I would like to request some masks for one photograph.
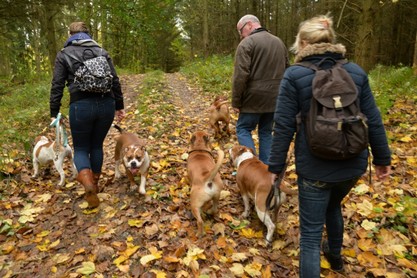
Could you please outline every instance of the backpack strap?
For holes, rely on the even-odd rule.
[[[336,60],[332,58],[328,57],[325,57],[316,64],[307,61],[303,61],[293,64],[296,65],[297,65],[312,69],[312,70],[317,71],[320,69],[321,69],[321,65],[326,61],[332,61],[334,64],[334,66],[338,64],[342,65],[347,63],[349,62],[345,59],[342,59]]]

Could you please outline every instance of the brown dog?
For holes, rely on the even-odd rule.
[[[202,208],[211,203],[211,208],[206,212],[209,214],[215,214],[218,210],[218,205],[221,191],[223,187],[223,182],[220,176],[219,171],[223,161],[224,153],[222,150],[218,150],[218,156],[216,164],[209,146],[209,137],[207,133],[202,131],[197,131],[192,136],[190,141],[191,145],[187,162],[187,166],[188,176],[191,184],[190,201],[191,210],[197,221],[198,231],[198,236],[204,235],[203,221],[201,215]]]
[[[130,181],[130,187],[135,189],[136,185],[134,178],[136,175],[140,174],[141,179],[139,189],[140,194],[146,194],[145,186],[148,173],[150,165],[150,159],[145,147],[145,140],[139,139],[137,135],[127,132],[123,131],[119,126],[115,125],[113,126],[118,129],[121,134],[116,140],[115,155],[115,178],[121,178],[120,168],[119,170],[120,164],[123,164],[127,175]]]
[[[212,104],[209,109],[209,121],[210,125],[214,128],[215,132],[215,137],[221,137],[222,133],[226,133],[227,136],[230,136],[229,124],[230,122],[230,114],[229,110],[228,105],[227,106],[228,101],[225,97],[217,96]]]
[[[288,194],[294,194],[287,189],[282,189],[279,196],[273,198],[274,207],[270,215],[266,207],[266,203],[267,197],[273,185],[271,183],[272,175],[268,170],[268,166],[262,162],[254,155],[254,151],[250,148],[240,145],[236,145],[229,150],[230,157],[233,164],[237,169],[236,180],[242,197],[244,202],[244,210],[242,217],[246,218],[249,214],[250,210],[249,198],[254,201],[255,209],[260,220],[264,223],[267,228],[267,234],[266,238],[267,244],[271,243],[276,226],[275,223],[277,219],[279,209],[281,205],[286,199],[286,194],[283,190],[287,191]]]

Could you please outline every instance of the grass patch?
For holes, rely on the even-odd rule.
[[[50,80],[46,79],[35,83],[16,86],[7,85],[7,89],[3,88],[7,93],[0,94],[0,114],[4,115],[0,124],[0,145],[1,149],[0,158],[0,172],[8,174],[12,174],[19,170],[20,165],[19,160],[26,160],[30,159],[33,141],[35,137],[48,127],[50,120],[49,104],[50,88]],[[64,109],[69,97],[67,92],[63,99]]]
[[[396,99],[412,98],[416,98],[417,92],[417,76],[414,76],[412,68],[408,67],[388,67],[379,65],[369,73],[370,84],[374,94],[377,104],[380,109],[383,116],[385,116],[394,103]]]
[[[233,58],[231,55],[225,56],[214,55],[214,56],[205,59],[201,59],[195,60],[182,67],[180,71],[188,78],[193,82],[202,87],[205,92],[211,92],[217,95],[229,95],[231,91],[231,83],[233,72]]]

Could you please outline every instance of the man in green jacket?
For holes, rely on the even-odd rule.
[[[267,165],[271,147],[273,118],[277,98],[281,79],[286,68],[289,64],[287,49],[281,39],[273,35],[267,30],[261,26],[259,19],[253,15],[246,15],[241,18],[237,24],[237,29],[242,39],[236,50],[232,86],[232,106],[239,115],[236,127],[236,131],[239,144],[252,148],[256,152],[255,145],[252,136],[252,132],[258,127],[259,149],[259,159]]]

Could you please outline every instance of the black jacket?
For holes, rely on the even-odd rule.
[[[84,98],[97,97],[98,93],[81,92],[74,84],[74,73],[80,64],[76,62],[72,68],[68,61],[68,57],[62,51],[67,51],[78,57],[82,57],[82,53],[87,49],[91,49],[96,54],[100,54],[106,57],[110,67],[113,77],[112,89],[111,89],[110,93],[104,95],[114,98],[116,102],[116,110],[120,110],[124,108],[123,96],[119,79],[111,59],[107,52],[103,49],[93,40],[83,40],[75,41],[61,50],[57,55],[55,62],[54,70],[50,95],[50,111],[51,117],[56,117],[59,112],[65,86],[67,86],[70,94],[70,103],[71,103]]]

